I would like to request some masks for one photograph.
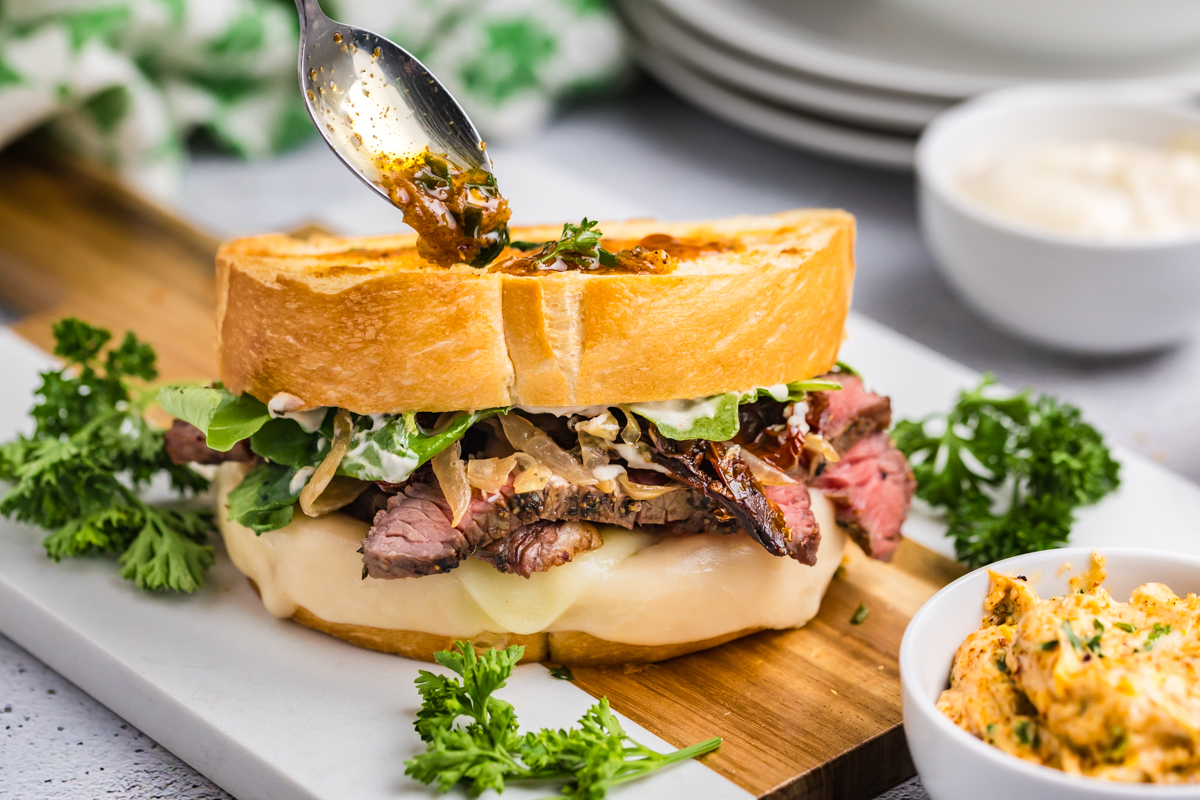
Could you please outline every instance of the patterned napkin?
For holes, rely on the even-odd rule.
[[[186,153],[185,142],[196,133],[243,157],[257,158],[284,150],[316,133],[301,102],[296,78],[297,14],[290,0],[0,0],[0,147],[41,124],[61,143],[116,170],[133,188],[167,200],[177,191]],[[625,61],[619,27],[602,0],[325,0],[325,8],[334,18],[379,32],[413,52],[449,87],[487,139],[515,137],[538,129],[561,98],[609,85],[623,72]]]

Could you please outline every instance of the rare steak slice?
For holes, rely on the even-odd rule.
[[[813,487],[822,490],[835,506],[837,524],[848,532],[869,556],[888,561],[901,540],[900,530],[916,487],[916,482],[905,457],[894,445],[887,433],[879,432],[860,440],[836,462],[827,462],[822,472],[810,482]]]

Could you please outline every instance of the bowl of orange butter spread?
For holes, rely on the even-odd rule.
[[[969,574],[937,593],[914,617],[903,639],[900,658],[906,737],[923,783],[933,800],[956,798],[1200,797],[1200,596],[1200,557],[1129,548],[1065,549],[1023,555]]]

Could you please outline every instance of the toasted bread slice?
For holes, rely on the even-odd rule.
[[[799,210],[767,216],[741,216],[719,221],[670,223],[647,221],[601,224],[604,248],[617,252],[655,233],[674,237],[675,268],[668,274],[596,274],[569,272],[526,277],[461,265],[442,269],[418,257],[413,236],[358,238],[263,236],[229,242],[218,253],[218,335],[221,380],[235,393],[246,391],[265,401],[280,391],[298,396],[309,406],[340,406],[357,413],[469,410],[510,405],[557,407],[691,398],[809,378],[828,370],[835,361],[852,295],[854,219],[842,210]],[[560,227],[513,228],[513,241],[557,240]]]

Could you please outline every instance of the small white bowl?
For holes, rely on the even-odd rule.
[[[946,686],[953,655],[968,634],[980,627],[989,580],[987,568],[976,570],[945,587],[924,604],[908,625],[901,644],[900,658],[904,727],[911,754],[924,787],[933,800],[1082,800],[1096,798],[1146,798],[1168,800],[1200,800],[1200,786],[1164,786],[1120,783],[1076,776],[1018,759],[968,734],[937,710],[935,703]],[[1116,599],[1127,602],[1131,590],[1147,582],[1162,582],[1181,596],[1200,592],[1200,557],[1134,548],[1098,548],[1106,559],[1107,579],[1103,584]],[[1001,573],[1026,575],[1042,598],[1068,593],[1068,579],[1074,572],[1059,573],[1064,563],[1071,563],[1076,571],[1086,569],[1092,548],[1077,547],[1037,552],[1004,560],[988,567]]]
[[[957,185],[966,161],[977,154],[1025,147],[1052,140],[1081,140],[1105,138],[1161,147],[1188,135],[1200,142],[1200,111],[1188,109],[1186,96],[1169,89],[1134,85],[1098,86],[1060,85],[1004,90],[979,97],[942,114],[924,131],[916,151],[920,224],[926,243],[944,276],[969,304],[998,326],[1022,338],[1051,348],[1096,355],[1145,351],[1178,344],[1200,331],[1200,231],[1169,237],[1108,241],[1044,230],[991,210],[966,197]]]

